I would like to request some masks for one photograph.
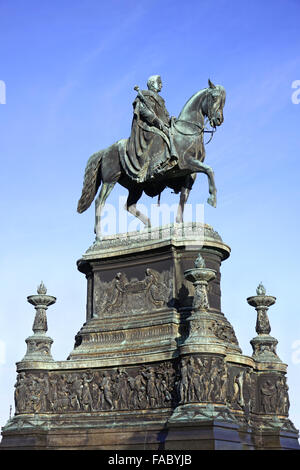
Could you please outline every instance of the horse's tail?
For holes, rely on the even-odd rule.
[[[101,182],[101,176],[99,173],[100,164],[103,156],[103,151],[100,151],[93,154],[89,159],[86,166],[83,185],[82,193],[80,198],[78,202],[77,211],[81,213],[88,209],[92,202],[97,192]]]

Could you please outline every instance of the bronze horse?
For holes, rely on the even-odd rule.
[[[209,87],[199,91],[188,100],[177,119],[174,120],[172,128],[173,138],[179,157],[176,165],[162,174],[158,174],[150,180],[140,183],[133,181],[127,173],[122,162],[122,155],[126,149],[127,138],[120,140],[109,147],[94,154],[89,158],[85,171],[82,193],[77,209],[79,213],[84,212],[91,204],[94,199],[101,184],[101,189],[95,201],[95,226],[96,240],[101,240],[101,229],[100,225],[101,213],[106,200],[116,183],[122,184],[129,192],[125,207],[130,213],[141,220],[146,226],[151,227],[150,220],[135,207],[143,192],[152,197],[159,195],[167,187],[173,189],[175,193],[180,193],[180,199],[176,219],[176,223],[183,222],[183,211],[196,177],[196,173],[205,173],[208,178],[210,196],[207,201],[211,206],[216,207],[216,190],[213,169],[203,163],[205,156],[204,137],[206,117],[214,130],[223,123],[223,111],[226,95],[224,87],[220,85],[215,85],[209,80]]]

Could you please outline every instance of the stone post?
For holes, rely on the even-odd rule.
[[[53,361],[51,353],[51,346],[53,342],[52,338],[46,335],[48,328],[46,311],[48,307],[56,302],[56,298],[52,296],[47,295],[47,290],[42,281],[40,285],[37,289],[37,295],[32,295],[27,297],[27,301],[35,307],[36,312],[34,322],[32,327],[34,334],[26,339],[27,347],[27,351],[22,361]]]
[[[258,336],[254,337],[250,342],[253,349],[252,357],[259,362],[282,362],[278,356],[277,357],[276,348],[278,341],[270,335],[271,328],[267,312],[270,306],[276,303],[276,297],[266,295],[266,291],[263,285],[260,283],[256,290],[257,294],[258,295],[247,298],[248,305],[255,307],[257,313],[256,330]]]
[[[192,282],[194,287],[194,296],[191,316],[187,319],[189,332],[188,336],[182,345],[180,350],[181,354],[205,352],[225,354],[226,346],[222,338],[218,333],[219,323],[221,319],[220,315],[216,315],[210,311],[210,307],[208,299],[208,292],[209,282],[215,279],[216,271],[206,267],[204,259],[199,252],[198,257],[195,262],[195,267],[184,272],[185,279]]]
[[[189,327],[189,332],[188,336],[180,348],[181,361],[180,366],[180,380],[178,388],[179,396],[179,405],[174,411],[168,422],[169,427],[178,427],[182,430],[187,423],[191,426],[199,426],[199,433],[204,433],[208,422],[214,429],[214,434],[223,433],[229,441],[237,441],[237,425],[232,415],[226,405],[226,395],[224,385],[227,380],[227,369],[224,361],[227,345],[219,331],[219,327],[224,328],[222,315],[213,313],[210,309],[208,298],[209,282],[215,279],[216,271],[206,267],[205,261],[199,252],[193,268],[185,271],[184,275],[187,280],[193,283],[194,289],[194,296],[191,315],[188,319]]]

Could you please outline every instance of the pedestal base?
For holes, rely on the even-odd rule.
[[[227,421],[223,419],[213,418],[198,420],[187,419],[180,422],[170,421],[170,412],[160,410],[157,414],[141,412],[139,417],[136,413],[124,413],[122,417],[109,413],[104,416],[93,416],[83,413],[79,419],[75,416],[71,416],[67,419],[59,415],[55,417],[55,422],[42,414],[38,417],[28,416],[25,422],[23,417],[18,424],[18,419],[14,418],[14,423],[8,423],[3,433],[3,439],[0,446],[0,450],[109,450],[113,451],[130,450],[151,450],[155,451],[170,450],[176,451],[207,450],[300,450],[296,432],[277,429],[254,429],[248,426],[243,426],[231,420]]]
[[[186,227],[169,227],[139,234],[111,237],[88,250],[77,265],[86,275],[88,282],[86,322],[77,335],[74,348],[67,361],[44,361],[27,356],[17,365],[18,379],[15,393],[16,413],[2,430],[1,449],[52,449],[165,450],[299,448],[298,433],[288,418],[289,405],[286,382],[286,365],[277,361],[260,361],[242,354],[232,326],[221,311],[220,263],[229,256],[230,250],[211,227],[188,223]],[[194,287],[184,278],[184,272],[193,267],[200,250],[207,267],[217,273],[208,292],[209,307],[204,316],[198,315],[190,322],[193,307]]]

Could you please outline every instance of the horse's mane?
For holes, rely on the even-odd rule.
[[[206,92],[208,88],[205,88],[200,90],[191,96],[187,101],[183,107],[178,117],[178,119],[182,117],[183,113],[187,111],[187,108],[191,106],[192,103],[194,103],[195,99],[199,97],[197,96],[204,94],[204,92]]]
[[[200,95],[204,95],[205,92],[209,90],[215,90],[223,94],[225,101],[225,89],[223,86],[219,85],[215,85],[215,88],[212,88],[208,87],[200,90],[190,97],[183,107],[178,117],[178,119],[182,118],[182,115],[186,112],[187,112],[190,107],[194,104],[195,100],[199,98]]]

